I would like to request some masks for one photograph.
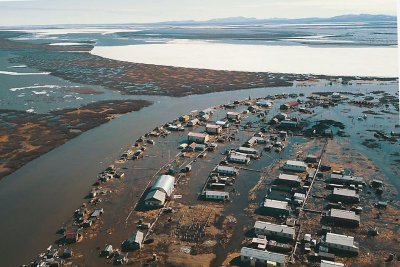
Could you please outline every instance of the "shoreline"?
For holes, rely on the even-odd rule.
[[[5,177],[11,174],[26,164],[83,133],[110,121],[117,116],[131,112],[134,112],[151,105],[151,101],[141,100],[108,100],[104,101],[100,101],[77,108],[72,108],[52,111],[44,114],[37,114],[14,110],[0,110],[2,117],[0,121],[3,126],[10,125],[12,127],[1,127],[0,130],[1,141],[0,146],[1,161],[0,168],[0,180]]]

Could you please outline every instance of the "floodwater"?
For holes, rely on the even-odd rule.
[[[308,46],[291,46],[248,44],[234,44],[187,40],[175,40],[160,44],[144,44],[121,46],[95,46],[91,53],[103,57],[121,61],[192,68],[197,68],[236,71],[289,73],[358,76],[370,76],[397,77],[399,70],[398,65],[397,46],[375,47],[351,47],[343,46],[339,47],[323,46],[316,47]]]
[[[222,104],[235,100],[240,100],[250,97],[260,97],[277,93],[306,93],[321,91],[344,91],[365,92],[375,90],[385,90],[393,93],[397,91],[397,85],[362,85],[346,86],[329,86],[291,87],[281,88],[264,88],[190,96],[181,98],[159,97],[153,97],[155,104],[138,111],[124,115],[101,126],[87,132],[31,162],[12,174],[0,181],[0,234],[3,239],[0,243],[1,259],[2,266],[14,266],[28,262],[46,247],[53,243],[57,237],[55,233],[71,214],[82,202],[91,185],[96,180],[96,174],[116,159],[127,146],[133,144],[136,139],[156,126],[172,120],[180,115],[196,109],[200,110],[208,107]],[[366,155],[374,159],[383,155],[373,151]]]

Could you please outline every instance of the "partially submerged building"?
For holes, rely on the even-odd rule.
[[[220,125],[212,124],[207,124],[206,127],[206,132],[209,134],[220,134],[222,130],[222,127]]]
[[[199,143],[203,144],[208,142],[209,140],[209,135],[207,133],[203,133],[189,132],[188,135],[188,139],[189,143],[192,142]]]
[[[240,120],[240,113],[236,112],[227,112],[227,119],[230,120]]]
[[[261,250],[245,247],[244,246],[241,250],[241,261],[246,264],[250,264],[251,266],[255,266],[259,264],[266,266],[270,266],[285,267],[286,265],[286,255],[267,251]]]
[[[256,221],[254,226],[254,230],[256,235],[264,235],[268,237],[283,239],[294,240],[295,236],[295,229],[296,228],[285,225],[280,225],[268,222],[258,221]]]

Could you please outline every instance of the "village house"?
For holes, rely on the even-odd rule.
[[[237,169],[233,167],[227,166],[218,165],[215,170],[218,174],[232,176],[237,176],[239,172],[238,171]]]
[[[187,124],[189,127],[193,127],[199,124],[200,123],[199,119],[196,118],[192,120],[187,123]]]
[[[265,250],[260,250],[246,247],[242,247],[240,254],[242,262],[251,266],[256,266],[260,265],[265,266],[270,266],[285,267],[286,265],[286,255],[267,251]]]
[[[324,247],[328,248],[329,252],[334,252],[336,251],[341,252],[345,252],[358,255],[359,251],[359,245],[358,243],[354,241],[354,237],[332,233],[327,233],[326,235],[322,237],[320,245]]]
[[[307,171],[307,164],[302,161],[300,161],[288,160],[283,166],[283,170],[290,171],[299,172],[303,172]]]
[[[228,161],[233,163],[244,164],[248,164],[250,162],[250,158],[247,156],[242,154],[234,153],[230,153],[229,158],[228,156]]]
[[[288,115],[285,113],[279,113],[273,117],[275,118],[279,121],[287,120],[288,119]]]
[[[352,176],[340,174],[332,173],[328,179],[327,179],[329,183],[337,184],[341,184],[350,185],[350,184],[361,185],[365,184],[364,179],[363,177],[356,176]]]
[[[206,132],[209,134],[220,134],[222,130],[222,127],[220,125],[212,124],[207,124],[206,127]]]
[[[209,135],[207,133],[203,133],[189,132],[188,135],[188,139],[189,143],[192,142],[198,143],[202,143],[203,144],[208,142],[209,140]]]
[[[285,216],[289,215],[290,209],[288,202],[284,201],[280,201],[271,199],[265,199],[265,200],[260,209],[260,211],[262,214],[274,216],[278,216],[285,215]]]
[[[123,241],[122,246],[123,249],[128,251],[140,249],[142,247],[142,243],[144,238],[144,236],[143,232],[139,231],[137,231],[133,233],[127,240]]]
[[[325,212],[321,215],[323,215],[322,220],[337,225],[352,227],[359,227],[360,223],[360,216],[358,215],[353,211],[352,211],[337,209],[332,208],[328,211]]]
[[[240,120],[240,113],[236,112],[227,112],[227,116],[226,116],[228,120]]]
[[[334,261],[321,260],[321,267],[344,267],[344,264],[343,263],[333,262]]]
[[[220,191],[216,191],[206,190],[205,193],[205,199],[209,200],[222,201],[229,200],[229,193],[227,192]]]
[[[280,225],[268,222],[258,221],[256,221],[254,225],[254,230],[256,235],[264,235],[268,237],[275,238],[291,240],[294,240],[295,236],[295,229],[296,228],[285,225]]]
[[[287,185],[293,187],[297,187],[301,185],[301,181],[299,177],[300,176],[294,175],[285,174],[281,173],[275,181],[276,182],[274,183]]]
[[[351,203],[358,203],[361,201],[360,200],[359,196],[355,190],[348,189],[342,188],[334,188],[332,193],[328,196],[329,199],[336,202]]]

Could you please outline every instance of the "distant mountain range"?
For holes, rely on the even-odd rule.
[[[149,23],[152,24],[158,24],[181,25],[186,25],[201,24],[205,25],[216,24],[220,25],[227,24],[263,24],[270,23],[268,24],[279,23],[324,23],[357,22],[397,22],[397,16],[384,15],[380,15],[360,14],[358,15],[344,15],[327,18],[320,18],[316,17],[304,18],[291,19],[285,18],[278,18],[260,19],[249,17],[237,17],[219,18],[203,21],[186,20],[184,21],[169,21],[165,22]]]

